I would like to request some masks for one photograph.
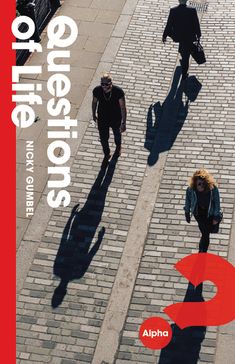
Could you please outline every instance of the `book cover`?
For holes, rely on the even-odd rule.
[[[234,362],[234,224],[234,73],[234,1],[202,0],[188,1],[187,5],[196,10],[201,30],[201,41],[207,61],[198,66],[195,56],[190,58],[188,75],[184,75],[186,51],[168,37],[164,45],[164,31],[170,9],[179,5],[179,1],[135,0],[21,0],[16,2],[9,0],[7,8],[2,11],[1,28],[2,171],[2,221],[4,233],[2,274],[4,278],[1,306],[3,329],[3,356],[7,363],[114,364],[181,364]],[[205,223],[219,222],[218,200],[223,213],[218,232],[213,233]],[[200,195],[200,182],[206,190]],[[190,196],[188,181],[192,176]],[[17,328],[15,335],[15,312]],[[15,336],[17,341],[15,358]]]

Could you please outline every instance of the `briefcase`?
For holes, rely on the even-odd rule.
[[[204,51],[202,46],[199,41],[194,43],[193,44],[191,50],[191,54],[194,59],[197,63],[198,64],[202,64],[206,62],[206,59]]]

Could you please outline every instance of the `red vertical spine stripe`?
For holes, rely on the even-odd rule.
[[[15,65],[16,60],[15,53],[12,49],[12,42],[14,42],[14,38],[11,31],[11,25],[16,15],[16,0],[9,0],[1,4],[0,21],[0,121],[1,129],[0,136],[1,140],[0,144],[1,158],[1,203],[0,207],[1,215],[1,261],[0,265],[1,275],[1,283],[0,287],[1,293],[0,303],[1,325],[1,362],[9,364],[16,362],[15,337],[16,337],[15,328],[16,317],[15,312],[16,302],[15,304],[16,288],[16,249],[15,247],[16,235],[16,146],[15,127],[11,119],[11,113],[15,105],[12,102],[12,65]]]

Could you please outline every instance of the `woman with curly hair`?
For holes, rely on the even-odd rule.
[[[216,233],[216,226],[221,220],[220,204],[220,200],[219,191],[214,180],[213,176],[209,174],[207,170],[201,169],[196,171],[190,179],[189,185],[188,189],[187,187],[185,204],[184,208],[186,221],[190,224],[191,216],[193,215],[197,222],[201,233],[201,237],[199,245],[199,252],[207,252],[209,244],[210,233],[214,229]]]

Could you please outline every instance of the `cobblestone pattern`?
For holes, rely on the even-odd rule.
[[[208,169],[216,177],[220,189],[224,218],[219,234],[212,236],[209,251],[227,258],[235,189],[235,151],[234,147],[235,127],[235,104],[232,96],[235,85],[233,76],[235,69],[235,64],[233,55],[234,11],[233,1],[222,2],[210,0],[207,13],[204,14],[201,23],[203,37],[202,39],[207,57],[207,64],[199,67],[192,61],[190,73],[196,75],[202,84],[202,88],[196,101],[190,105],[187,118],[173,146],[168,154],[154,210],[138,275],[115,364],[138,363],[146,364],[155,363],[161,364],[198,363],[214,363],[215,355],[217,331],[217,327],[208,327],[205,336],[202,327],[195,330],[186,329],[174,336],[174,342],[166,349],[161,351],[152,351],[143,347],[138,338],[139,327],[143,320],[152,316],[159,316],[171,321],[162,311],[165,307],[175,302],[183,302],[188,283],[172,266],[184,256],[198,251],[199,233],[195,221],[189,225],[184,222],[183,205],[187,179],[197,168],[203,167]],[[135,14],[136,28],[141,27],[141,20],[144,16],[140,1]],[[146,8],[152,7],[151,14],[158,16],[159,2],[144,2]],[[203,296],[205,300],[213,296],[213,287],[209,285],[204,285]],[[153,36],[155,29],[155,20],[148,16],[146,10],[146,15],[150,29],[149,33]],[[190,346],[190,334],[193,338],[194,344]],[[182,115],[178,114],[177,122],[181,120]],[[159,41],[156,45],[161,53]],[[194,351],[189,352],[193,347]]]
[[[82,364],[91,362],[99,332],[120,260],[142,182],[149,152],[144,148],[146,127],[146,117],[149,106],[153,103],[157,93],[164,99],[171,79],[176,59],[174,46],[170,44],[167,50],[167,56],[168,66],[163,68],[166,53],[159,55],[159,51],[156,47],[156,39],[152,37],[148,24],[143,28],[145,21],[145,15],[151,8],[151,2],[146,6],[140,1],[140,8],[143,15],[141,23],[136,29],[134,18],[125,37],[112,68],[112,73],[115,83],[121,86],[126,91],[128,112],[128,130],[124,138],[124,152],[117,165],[112,179],[112,183],[104,193],[105,206],[102,212],[102,217],[93,239],[93,244],[102,225],[106,230],[101,246],[91,263],[83,278],[69,283],[68,290],[61,305],[53,311],[51,304],[53,294],[60,281],[53,277],[53,264],[58,251],[65,226],[69,219],[71,210],[63,208],[54,211],[32,265],[18,301],[18,363],[51,363],[70,364],[77,363]],[[72,196],[72,207],[79,203],[82,210],[89,196],[90,206],[96,214],[98,209],[89,193],[98,174],[102,158],[102,154],[96,129],[89,126],[74,162],[72,170],[72,183],[69,190]],[[155,26],[155,34],[161,34],[162,23],[169,4],[165,3],[163,7],[164,11],[159,12]],[[94,226],[88,222],[82,227],[85,234],[89,235]],[[136,45],[140,40],[138,53],[134,51]],[[90,210],[89,216],[93,214]]]

